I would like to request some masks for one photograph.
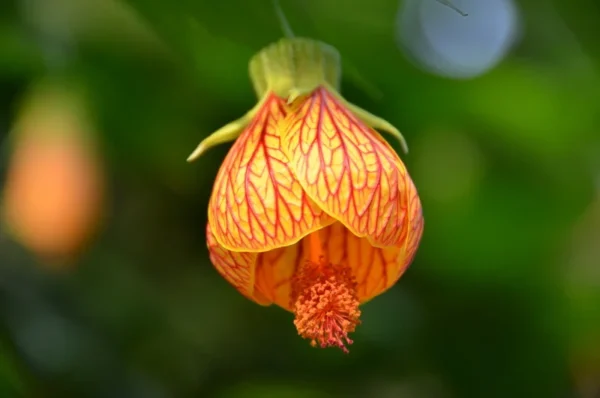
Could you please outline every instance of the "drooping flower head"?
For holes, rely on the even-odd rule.
[[[389,123],[348,102],[340,96],[340,55],[334,47],[311,39],[286,38],[263,49],[250,60],[250,75],[259,100],[258,104],[242,118],[225,126],[202,141],[188,160],[195,159],[211,146],[236,139],[217,174],[208,210],[207,241],[211,260],[220,274],[248,298],[262,305],[275,304],[296,314],[294,323],[301,336],[322,347],[337,346],[347,352],[346,344],[352,343],[348,336],[359,323],[359,305],[384,292],[398,280],[412,260],[422,235],[423,223],[421,204],[415,187],[398,155],[375,128],[391,133],[406,147],[401,134]]]
[[[25,98],[12,132],[12,150],[0,211],[0,221],[12,237],[39,257],[43,265],[56,269],[62,269],[73,264],[91,241],[100,224],[104,200],[104,174],[94,129],[85,98],[80,87],[61,81],[47,79],[35,82]]]

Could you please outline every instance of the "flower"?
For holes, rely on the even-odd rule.
[[[25,100],[18,119],[13,129],[12,149],[0,213],[6,228],[14,239],[38,256],[44,265],[57,269],[69,266],[88,246],[100,226],[104,201],[105,180],[94,131],[81,89],[61,81],[44,81],[36,82]]]
[[[398,155],[374,128],[386,131],[397,137],[405,148],[403,136],[387,122],[349,103],[339,95],[340,55],[333,47],[314,40],[295,38],[282,40],[263,49],[250,62],[250,75],[260,102],[240,119],[224,127],[203,140],[188,160],[195,159],[211,146],[236,139],[217,174],[208,210],[207,241],[211,260],[220,274],[246,297],[262,305],[275,304],[294,313],[296,330],[313,345],[339,347],[347,353],[346,344],[352,343],[348,336],[359,323],[360,305],[390,288],[406,270],[416,252],[422,234],[423,224],[421,204],[415,187]]]

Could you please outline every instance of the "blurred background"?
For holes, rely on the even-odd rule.
[[[244,298],[215,272],[208,258],[204,233],[209,195],[218,168],[230,145],[214,148],[192,165],[184,161],[203,137],[246,112],[256,103],[247,72],[249,57],[283,35],[271,0],[3,0],[0,8],[0,397],[318,397],[444,398],[457,397],[600,397],[600,3],[594,0],[453,0],[468,17],[434,0],[281,0],[281,6],[297,35],[320,39],[338,48],[344,60],[343,94],[351,101],[392,122],[405,134],[411,153],[402,156],[420,192],[426,223],[422,244],[411,268],[393,289],[365,305],[349,356],[336,349],[316,350],[296,335],[292,315],[276,307],[261,307]]]

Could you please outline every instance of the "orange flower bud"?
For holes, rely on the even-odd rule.
[[[65,89],[45,85],[36,88],[24,107],[13,132],[13,150],[9,165],[3,200],[2,213],[9,230],[19,242],[45,260],[66,260],[79,253],[84,247],[97,227],[101,208],[103,192],[103,175],[93,140],[92,131],[79,97]]]
[[[262,305],[276,304],[295,313],[295,323],[298,333],[314,345],[339,347],[346,351],[345,345],[353,342],[347,337],[359,323],[359,305],[384,292],[398,280],[413,259],[422,236],[423,224],[421,204],[415,187],[400,157],[374,128],[386,131],[396,137],[405,150],[406,145],[400,132],[387,122],[348,102],[338,93],[340,76],[339,54],[333,47],[308,39],[283,39],[258,53],[250,62],[250,74],[260,102],[242,118],[224,127],[204,140],[188,159],[192,161],[212,145],[236,139],[216,178],[208,210],[207,239],[211,260],[219,272],[244,295]]]

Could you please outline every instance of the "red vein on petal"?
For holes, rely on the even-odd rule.
[[[383,246],[402,245],[400,238],[401,230],[405,221],[407,197],[404,166],[397,155],[379,134],[365,125],[347,110],[330,94],[325,89],[319,88],[302,105],[290,122],[284,140],[284,150],[289,156],[297,176],[308,194],[319,206],[349,227],[360,237],[368,236],[375,244]]]
[[[239,251],[264,251],[294,243],[304,235],[319,228],[325,223],[333,222],[328,216],[306,196],[288,165],[288,160],[281,148],[281,134],[278,124],[285,116],[287,110],[285,102],[272,94],[266,101],[250,124],[242,133],[229,152],[217,176],[209,208],[209,220],[213,226],[216,240],[223,246],[229,249]]]

